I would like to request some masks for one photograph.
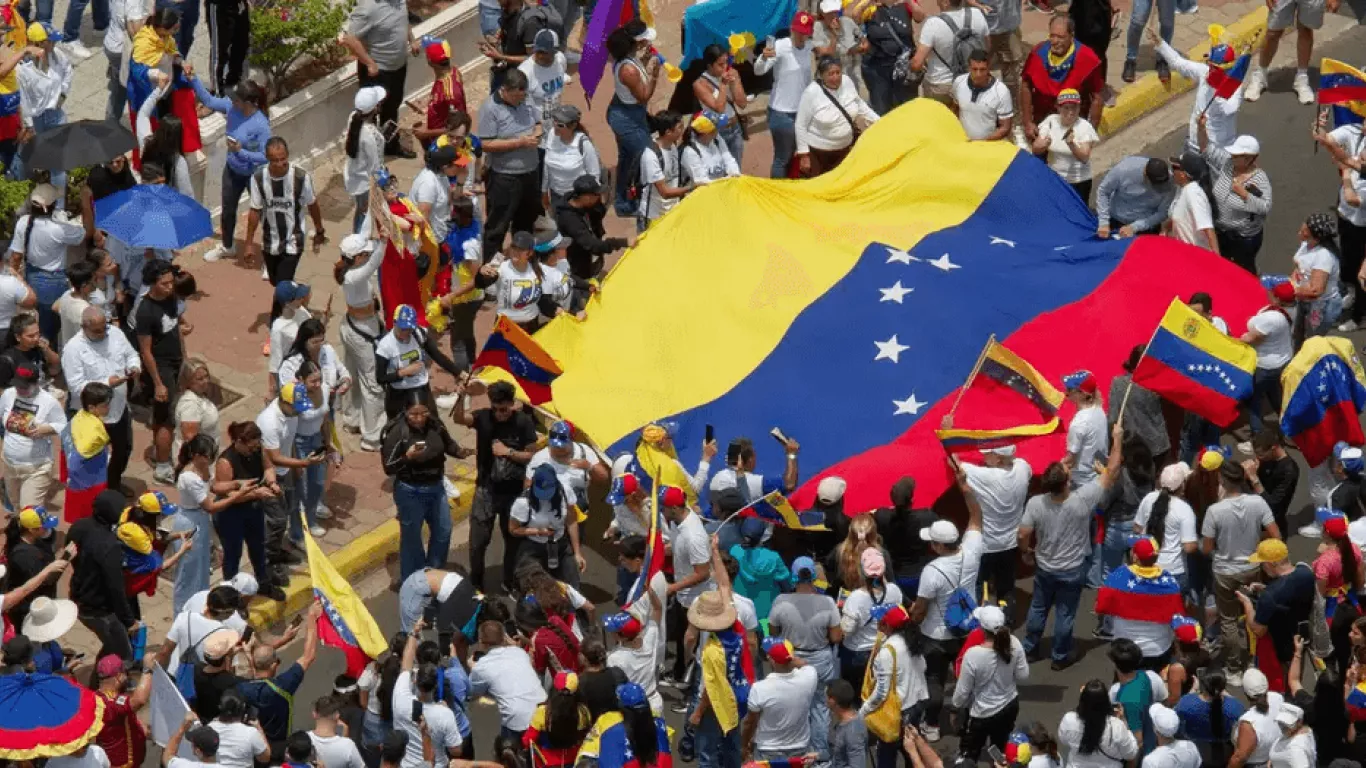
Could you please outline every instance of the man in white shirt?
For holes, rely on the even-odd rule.
[[[587,509],[587,488],[590,478],[605,482],[608,476],[609,469],[602,459],[588,446],[573,440],[574,427],[569,421],[561,420],[553,423],[547,433],[547,445],[533,455],[526,468],[526,487],[530,487],[536,468],[543,464],[552,464],[562,484],[574,492],[576,501],[583,509]]]
[[[955,77],[966,72],[969,64],[959,59],[961,49],[970,46],[979,51],[985,51],[989,26],[983,11],[976,7],[966,7],[964,0],[939,0],[939,13],[925,20],[922,26],[916,50],[910,64],[911,69],[925,73],[921,94],[948,106],[952,104],[953,81]],[[959,42],[959,32],[967,33],[966,40]]]
[[[666,656],[667,630],[668,625],[664,613],[655,614],[651,609],[653,600],[638,600],[625,610],[646,625],[656,624],[656,645],[657,667],[662,670]],[[620,541],[618,559],[620,567],[630,576],[631,582],[626,585],[619,603],[624,602],[624,592],[629,589],[644,568],[644,559],[646,551],[646,539],[640,536],[631,536]],[[647,590],[653,594],[661,606],[668,606],[669,582],[662,570],[652,576]]]
[[[486,694],[490,695],[498,708],[501,727],[514,735],[518,744],[522,734],[529,726],[537,706],[546,700],[546,693],[527,653],[518,645],[509,645],[501,622],[485,621],[478,626],[479,641],[474,650],[483,652],[470,671],[469,701]]]
[[[424,622],[419,620],[409,635],[400,663],[400,670],[393,687],[392,711],[394,727],[407,733],[409,738],[407,750],[400,764],[401,768],[424,768],[427,764],[423,757],[423,732],[414,716],[419,713],[431,743],[433,758],[431,768],[443,768],[449,764],[450,758],[459,755],[462,740],[453,711],[442,701],[434,701],[439,673],[435,665],[425,664],[415,669],[416,652]],[[323,761],[330,768],[337,768],[331,761]]]
[[[301,470],[326,460],[326,452],[300,458],[295,456],[295,438],[300,414],[310,412],[315,406],[309,399],[303,384],[297,381],[285,383],[280,389],[277,397],[260,412],[255,421],[262,434],[261,441],[263,451],[273,467],[283,496],[283,504],[279,505],[288,519],[282,520],[267,514],[267,557],[272,563],[280,561],[281,557],[272,553],[272,547],[282,547],[286,525],[295,544],[302,543],[302,523],[297,514],[300,502],[291,473],[297,469]]]
[[[786,466],[780,484],[765,482],[764,476],[754,471],[757,464],[757,454],[753,443],[749,438],[741,437],[730,442],[727,451],[727,467],[714,474],[708,487],[712,494],[728,488],[737,488],[746,504],[756,501],[773,490],[781,490],[786,494],[796,490],[798,478],[797,458],[800,447],[797,441],[785,437],[783,444],[786,451]]]
[[[96,744],[92,743],[74,752],[63,756],[49,758],[45,763],[56,768],[110,768],[111,764],[104,750]]]
[[[344,735],[340,735],[341,716],[344,700],[341,696],[329,693],[316,700],[313,707],[315,726],[308,734],[319,762],[327,768],[365,768],[365,763],[354,740]]]
[[[198,611],[185,610],[175,618],[157,655],[158,660],[167,671],[174,675],[182,661],[193,663],[203,662],[205,655],[205,646],[210,637],[221,632],[239,634],[226,623],[236,617],[239,597],[237,591],[231,587],[218,587],[209,591],[204,606]]]
[[[132,38],[148,16],[148,9],[142,0],[109,0],[109,24],[103,36],[103,47],[107,60],[107,74],[109,94],[105,117],[106,121],[114,122],[122,119],[127,103],[126,82],[122,66],[125,53],[130,52]]]
[[[748,711],[742,726],[742,762],[780,760],[810,752],[811,738],[808,715],[812,708],[818,682],[817,671],[795,655],[795,649],[789,641],[775,637],[764,640],[763,649],[774,667],[766,676],[752,685],[747,701]]]
[[[104,383],[111,387],[113,396],[107,413],[102,419],[110,438],[110,454],[107,472],[107,483],[110,488],[119,489],[132,451],[131,412],[127,404],[127,382],[140,376],[141,359],[122,332],[107,334],[107,322],[102,309],[88,305],[81,315],[81,333],[72,338],[62,350],[62,371],[66,379],[70,403],[77,403],[86,384],[93,382]]]
[[[1011,93],[1004,83],[993,76],[990,71],[988,54],[984,51],[974,51],[969,58],[969,72],[955,77],[952,89],[953,107],[970,141],[992,141],[1004,139],[1011,134],[1014,108]]]
[[[304,216],[306,210],[313,224],[314,234],[312,242],[314,253],[318,253],[326,239],[321,210],[315,195],[311,177],[306,171],[290,162],[287,143],[279,136],[273,136],[266,144],[267,165],[254,172],[248,185],[250,204],[246,240],[249,255],[255,244],[255,236],[258,226],[263,232],[262,250],[268,281],[274,287],[282,281],[292,281],[304,250],[305,229]],[[279,306],[272,301],[271,322],[279,315]]]
[[[1067,398],[1076,406],[1076,411],[1068,428],[1066,443],[1067,456],[1063,460],[1070,470],[1072,487],[1077,488],[1096,478],[1097,474],[1094,464],[1097,460],[1104,460],[1109,450],[1109,433],[1106,414],[1102,407],[1096,378],[1090,371],[1082,370],[1063,377],[1062,381]]]
[[[771,38],[754,66],[755,73],[760,76],[773,71],[773,83],[770,95],[767,118],[774,149],[771,170],[771,178],[787,178],[789,165],[796,150],[796,116],[803,92],[812,80],[812,45],[809,40],[814,30],[814,17],[806,11],[798,11],[790,23],[790,38],[775,40]]]
[[[645,599],[640,600],[629,609],[634,611],[642,603],[650,613],[649,622],[641,622],[633,613],[625,612],[604,617],[603,626],[609,632],[617,635],[619,643],[607,656],[607,666],[619,669],[625,674],[628,680],[640,686],[644,692],[656,717],[663,717],[663,700],[658,691],[658,664],[661,658],[658,652],[659,627],[662,620],[662,604],[652,590],[647,590]]]
[[[1240,339],[1257,349],[1257,361],[1253,379],[1253,393],[1249,405],[1249,426],[1252,434],[1257,435],[1264,427],[1262,416],[1265,401],[1270,401],[1274,413],[1279,412],[1282,396],[1280,381],[1282,371],[1294,355],[1291,314],[1295,306],[1295,288],[1288,279],[1265,276],[1261,280],[1268,289],[1269,303],[1247,321],[1247,330]],[[1249,442],[1245,452],[1250,452],[1251,446]]]
[[[1013,444],[983,450],[983,465],[959,463],[982,510],[983,551],[975,594],[984,595],[983,604],[993,604],[1003,600],[1006,604],[1006,615],[1013,615],[1018,545],[1017,535],[1032,476],[1032,468],[1028,463],[1015,457],[1016,448]]]
[[[1179,189],[1169,211],[1169,215],[1163,226],[1163,233],[1179,241],[1219,253],[1219,245],[1215,234],[1213,211],[1210,198],[1201,182],[1210,178],[1209,166],[1204,157],[1197,152],[1186,151],[1178,158],[1172,158],[1173,177]]]
[[[668,622],[675,627],[676,644],[672,681],[683,681],[688,659],[681,630],[686,625],[687,610],[699,594],[714,588],[711,570],[711,547],[710,538],[700,518],[687,504],[684,492],[679,488],[663,487],[657,490],[664,518],[675,525],[672,540],[672,554],[674,581],[668,588],[668,595],[674,599],[670,604]]]

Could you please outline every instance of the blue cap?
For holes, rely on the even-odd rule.
[[[870,617],[875,621],[880,622],[885,615],[900,604],[889,602],[884,602],[872,606],[870,610]]]
[[[1338,510],[1327,507],[1318,507],[1315,511],[1315,522],[1322,525],[1331,519],[1345,517],[1344,513]]]
[[[569,421],[561,420],[553,423],[548,432],[548,442],[551,447],[560,448],[568,447],[572,445],[572,436],[573,428]]]
[[[639,684],[628,682],[617,687],[616,692],[617,698],[621,707],[626,708],[633,708],[646,706],[646,696],[643,688]]]
[[[405,304],[397,307],[394,313],[394,327],[399,329],[412,330],[417,327],[417,314],[415,309],[411,306]]]
[[[534,472],[531,485],[534,496],[539,500],[547,501],[553,498],[559,489],[559,480],[554,468],[549,464],[541,464]]]
[[[291,405],[297,414],[307,413],[313,409],[314,405],[308,395],[305,387],[302,382],[295,381],[284,384],[279,391],[279,399],[283,402]]]
[[[624,612],[618,612],[604,617],[602,620],[603,627],[609,632],[618,633],[629,624],[634,618],[631,614]]]
[[[817,567],[815,561],[810,557],[806,556],[802,556],[795,559],[792,564],[791,571],[798,582],[808,583],[815,581],[817,574]]]
[[[638,491],[640,487],[638,479],[634,475],[626,474],[613,479],[610,489],[605,500],[609,505],[622,505],[628,496]]]
[[[756,518],[743,518],[740,524],[740,534],[741,538],[752,546],[758,543],[767,531],[767,526],[763,520]]]
[[[304,298],[308,296],[311,289],[307,284],[286,280],[278,283],[275,288],[274,293],[274,297],[277,302],[284,304]]]

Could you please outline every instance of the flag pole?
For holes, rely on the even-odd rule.
[[[1130,379],[1126,388],[1116,420],[1116,424],[1123,424],[1123,418],[1131,392],[1134,386],[1134,377],[1142,360],[1146,355],[1148,349],[1155,337],[1159,328],[1160,329],[1162,322],[1160,318],[1152,333],[1149,340],[1144,346],[1143,351],[1130,374]],[[1179,301],[1179,295],[1173,299]]]
[[[994,333],[989,336],[989,339],[982,349],[967,379],[960,389],[947,416],[952,416],[955,412],[966,392],[971,386],[979,372],[985,360],[991,345],[996,342]]]
[[[610,466],[611,462],[607,457],[605,453],[585,431],[576,427],[577,430],[590,449],[594,451],[602,462]],[[563,417],[540,406],[529,403],[526,403],[539,415],[553,421],[563,420]]]

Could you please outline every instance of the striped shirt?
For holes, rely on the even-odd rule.
[[[1272,190],[1269,178],[1261,168],[1257,168],[1244,184],[1250,196],[1245,200],[1231,190],[1234,174],[1232,157],[1223,147],[1211,143],[1204,152],[1213,174],[1213,191],[1217,209],[1215,225],[1216,231],[1233,233],[1241,237],[1252,237],[1262,232],[1272,205]]]
[[[313,185],[310,174],[292,164],[283,178],[272,175],[268,166],[263,166],[252,175],[249,187],[251,208],[260,214],[264,252],[273,255],[302,255],[305,236],[303,217],[306,208],[315,202]],[[301,186],[296,193],[296,184]]]

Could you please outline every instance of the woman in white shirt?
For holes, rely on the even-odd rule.
[[[878,631],[877,613],[882,605],[899,605],[904,598],[898,585],[885,579],[885,559],[880,549],[870,548],[864,550],[859,561],[859,570],[863,583],[851,591],[843,604],[840,625],[844,635],[839,651],[841,666],[841,676],[857,689],[862,683]]]
[[[1138,756],[1139,744],[1123,719],[1116,716],[1106,685],[1099,680],[1093,679],[1083,686],[1076,709],[1064,715],[1058,728],[1058,740],[1063,749],[1064,765],[1076,768],[1122,768]]]
[[[1283,734],[1276,722],[1276,718],[1285,701],[1281,693],[1269,692],[1269,683],[1264,673],[1254,667],[1243,673],[1241,682],[1250,705],[1239,719],[1232,762],[1242,765],[1267,765],[1273,747]]]
[[[1288,703],[1283,703],[1275,719],[1281,731],[1281,738],[1273,745],[1269,754],[1268,765],[1272,768],[1312,768],[1317,765],[1317,753],[1315,736],[1305,721],[1304,712],[1301,707]]]
[[[986,635],[983,643],[968,650],[963,656],[957,684],[953,694],[953,705],[958,709],[969,708],[969,717],[960,748],[960,756],[976,763],[982,749],[989,743],[1003,751],[1019,714],[1018,683],[1028,679],[1029,667],[1021,641],[1012,635],[1003,611],[997,606],[983,606],[974,613]]]
[[[1187,150],[1172,165],[1172,176],[1178,190],[1171,204],[1168,217],[1163,226],[1164,234],[1185,243],[1204,248],[1218,254],[1219,246],[1214,227],[1215,214],[1212,180],[1208,164],[1202,155]]]
[[[506,316],[529,333],[533,332],[539,327],[540,301],[543,295],[543,270],[534,253],[534,241],[529,233],[515,233],[506,251],[506,258],[498,263],[491,262],[482,267],[475,285],[487,285],[491,281],[497,296],[496,309],[497,314]]]
[[[738,163],[731,153],[726,142],[718,140],[715,124],[706,115],[699,114],[691,121],[689,135],[684,141],[684,146],[681,153],[681,160],[693,185],[698,186],[729,177],[735,177],[741,175]]]
[[[331,448],[329,439],[332,432],[330,399],[333,390],[326,384],[320,367],[311,360],[304,360],[296,370],[295,379],[303,383],[313,408],[299,415],[295,436],[294,457],[306,457],[324,451],[331,453],[333,463],[340,463],[340,459]],[[321,514],[321,500],[325,486],[327,467],[325,463],[315,463],[296,472],[298,496],[306,516],[310,534],[318,538],[327,532],[317,521],[330,517],[332,513]],[[290,533],[297,543],[302,541],[302,526],[296,514],[290,520]]]
[[[1192,507],[1184,498],[1184,488],[1192,470],[1183,461],[1164,467],[1159,478],[1159,489],[1149,492],[1140,500],[1133,522],[1134,534],[1151,536],[1159,542],[1157,565],[1177,579],[1181,587],[1181,594],[1185,595],[1189,587],[1186,557],[1196,551],[1198,541],[1196,517]]]
[[[865,718],[879,709],[893,692],[899,699],[903,724],[908,721],[909,712],[929,697],[925,673],[925,660],[921,649],[923,639],[918,627],[910,622],[909,614],[903,606],[895,603],[884,603],[874,608],[870,617],[876,626],[877,633],[869,667],[855,690],[860,692],[864,700],[859,710],[860,717]],[[901,746],[900,739],[888,743],[874,738],[875,765],[895,765],[897,753]]]
[[[343,416],[348,426],[360,430],[362,451],[377,451],[380,445],[380,433],[385,421],[384,404],[384,389],[376,379],[374,344],[385,332],[377,314],[374,278],[381,260],[374,252],[376,243],[362,234],[352,234],[343,239],[339,246],[340,257],[334,266],[334,279],[341,285],[346,307],[339,334],[342,344],[344,366],[352,372],[355,386],[348,390],[351,397],[342,399]],[[381,221],[379,237],[383,238],[387,231]]]
[[[68,122],[63,107],[72,85],[74,68],[67,55],[55,47],[55,43],[61,40],[61,34],[49,22],[37,22],[38,30],[31,24],[28,29],[29,55],[22,58],[15,71],[19,90],[20,113],[25,128],[40,133]],[[64,198],[66,183],[66,171],[56,171],[51,174],[51,182],[62,194],[59,199]],[[27,173],[20,157],[15,156],[11,178],[27,178]]]
[[[553,212],[555,206],[567,198],[573,187],[574,180],[585,174],[600,178],[602,169],[598,151],[580,122],[582,115],[577,106],[562,104],[551,109],[548,116],[550,124],[544,149],[542,183],[543,208],[548,212]]]
[[[354,110],[350,115],[344,144],[347,160],[343,168],[343,182],[346,193],[352,197],[356,205],[353,221],[353,232],[359,232],[369,207],[369,197],[373,176],[383,165],[384,137],[376,122],[379,106],[386,96],[386,90],[379,86],[367,86],[358,90],[354,100]]]
[[[177,455],[176,484],[179,494],[178,512],[169,520],[172,533],[191,532],[190,538],[194,543],[176,565],[173,595],[173,612],[178,616],[190,597],[199,592],[208,590],[212,560],[213,525],[211,516],[239,502],[255,489],[241,486],[220,497],[209,492],[217,452],[216,441],[202,432],[183,444]],[[184,546],[184,539],[177,539],[171,554]]]
[[[796,115],[796,149],[802,174],[808,177],[818,176],[835,168],[848,154],[861,130],[857,124],[861,117],[865,125],[878,121],[878,115],[860,96],[852,80],[844,74],[840,60],[834,56],[822,56],[817,64],[817,76],[803,91]]]
[[[282,381],[292,381],[299,378],[297,372],[305,361],[312,362],[321,369],[324,384],[338,396],[344,395],[351,385],[351,375],[341,361],[337,352],[326,340],[326,328],[320,319],[312,318],[300,324],[292,345],[284,353],[279,374]]]
[[[59,191],[51,184],[38,184],[30,194],[28,212],[16,221],[10,246],[11,267],[17,274],[22,265],[25,279],[37,297],[37,312],[42,335],[54,344],[58,341],[61,320],[52,305],[67,290],[68,282],[65,272],[67,247],[81,244],[85,238],[85,230],[81,224],[67,221],[65,214],[57,210]]]
[[[1081,97],[1077,90],[1068,88],[1061,91],[1057,98],[1058,112],[1048,116],[1039,124],[1038,135],[1031,148],[1035,155],[1045,154],[1048,165],[1075,190],[1084,202],[1089,200],[1093,182],[1093,176],[1090,160],[1091,152],[1099,141],[1098,134],[1089,121],[1080,115]]]
[[[217,445],[222,443],[219,410],[212,398],[218,387],[204,359],[196,356],[188,359],[181,367],[178,387],[180,394],[176,402],[174,414],[175,425],[172,455],[179,456],[182,445],[198,435],[206,435]]]
[[[1310,215],[1299,230],[1300,245],[1293,258],[1295,267],[1290,276],[1296,290],[1299,312],[1309,312],[1305,317],[1305,336],[1327,334],[1342,312],[1342,299],[1339,287],[1340,268],[1336,241],[1337,231],[1336,222],[1330,214],[1316,213]]]
[[[657,137],[642,153],[640,161],[640,206],[637,213],[638,231],[642,232],[675,206],[679,200],[691,190],[691,184],[685,184],[679,146],[687,127],[687,122],[683,116],[668,109],[650,117],[651,132]]]

